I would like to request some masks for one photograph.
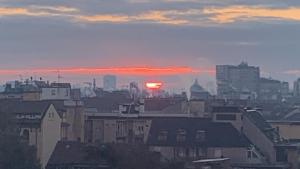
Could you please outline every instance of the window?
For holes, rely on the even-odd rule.
[[[214,157],[217,158],[222,158],[222,150],[220,149],[216,149],[214,152]]]
[[[216,116],[216,120],[226,120],[235,121],[236,119],[236,115],[232,114],[217,114]]]
[[[65,96],[68,97],[69,95],[69,90],[67,88],[65,91]]]
[[[48,117],[52,119],[53,117],[54,119],[54,112],[49,112]]]
[[[168,132],[169,131],[163,130],[161,132],[160,130],[158,137],[158,141],[166,141],[167,140]]]
[[[201,142],[205,141],[206,133],[206,131],[201,130],[197,130],[196,133],[196,137],[195,138],[197,142]]]
[[[252,158],[257,159],[258,157],[258,156],[255,151],[255,148],[253,147],[249,148],[247,150],[247,158],[251,159]]]
[[[206,155],[206,150],[202,148],[199,148],[195,151],[198,151],[196,153],[198,157],[205,157]]]
[[[56,95],[56,90],[55,89],[51,89],[51,94],[52,96]]]
[[[191,148],[189,152],[189,156],[192,158],[195,158],[197,156],[196,149],[195,148]]]
[[[184,142],[186,139],[186,131],[182,129],[179,129],[177,132],[177,137],[176,135],[177,139],[176,137],[177,141],[178,142]]]
[[[178,156],[182,158],[185,157],[186,153],[186,150],[183,148],[179,148],[178,152]]]
[[[30,138],[29,134],[29,130],[28,129],[24,129],[26,130],[23,130],[22,137],[25,141],[29,141],[29,136]]]

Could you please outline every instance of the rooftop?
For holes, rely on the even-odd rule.
[[[213,122],[209,119],[199,118],[160,118],[158,119],[153,119],[150,131],[148,140],[148,144],[154,146],[189,146],[212,147],[247,147],[251,144],[246,137],[242,135],[229,123],[219,123]],[[180,131],[185,131],[186,135],[186,139],[181,142],[177,142],[177,133],[180,129]],[[204,141],[199,142],[199,140],[196,140],[196,134],[200,131],[205,132],[205,137]],[[167,139],[164,141],[159,140],[159,135],[162,131],[167,133]]]

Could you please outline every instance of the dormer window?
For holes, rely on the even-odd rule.
[[[160,131],[158,137],[158,141],[167,141],[168,133],[169,132],[165,130],[161,130],[163,131]]]
[[[202,130],[197,130],[196,133],[195,140],[198,142],[204,142],[205,140],[206,135],[206,131]]]
[[[177,130],[177,137],[176,135],[177,142],[184,142],[186,139],[186,131],[182,129],[178,129],[180,130]]]
[[[54,96],[56,95],[56,90],[54,89],[51,90],[51,95]]]

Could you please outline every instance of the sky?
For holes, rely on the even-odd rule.
[[[0,82],[3,83],[8,80],[28,78],[32,76],[36,78],[41,77],[45,79],[56,80],[59,73],[62,80],[77,83],[82,83],[96,78],[100,87],[103,74],[117,74],[119,86],[123,86],[131,81],[137,81],[141,83],[148,81],[163,81],[167,90],[187,90],[197,77],[202,86],[212,92],[215,88],[215,79],[214,72],[216,64],[238,64],[244,60],[251,65],[260,66],[262,76],[293,82],[300,74],[300,0],[294,0],[188,0],[61,0],[57,1],[49,0],[0,0]]]

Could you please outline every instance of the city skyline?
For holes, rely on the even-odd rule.
[[[191,84],[196,77],[205,87],[206,83],[215,83],[214,77],[211,77],[211,73],[197,73],[197,71],[212,72],[217,64],[231,64],[236,65],[245,60],[251,65],[260,66],[263,77],[270,77],[292,83],[300,74],[298,63],[300,51],[298,46],[300,39],[298,32],[300,24],[300,3],[294,0],[284,1],[232,1],[228,0],[224,1],[170,0],[127,0],[105,1],[92,0],[87,3],[80,0],[71,1],[39,1],[25,0],[21,2],[14,0],[1,0],[0,5],[0,31],[6,33],[0,34],[0,79],[2,83],[7,80],[18,79],[20,74],[25,77],[42,76],[55,81],[57,75],[56,71],[60,70],[66,81],[83,82],[97,77],[97,71],[90,71],[96,68],[101,69],[114,68],[112,69],[145,67],[150,68],[188,68],[188,72],[180,72],[177,78],[175,73],[165,74],[157,78],[172,82],[174,78]],[[76,72],[66,73],[71,69],[89,69],[85,74]],[[105,73],[121,75],[125,78],[123,73],[113,71]],[[140,72],[137,79],[150,77]],[[50,75],[45,75],[42,70],[51,71]],[[188,85],[179,82],[183,87]]]

